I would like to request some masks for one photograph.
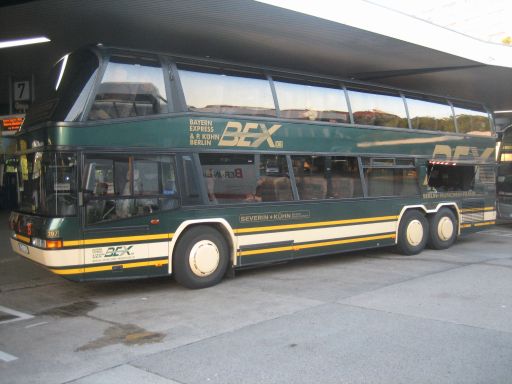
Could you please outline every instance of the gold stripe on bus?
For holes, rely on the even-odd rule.
[[[26,237],[22,235],[16,234],[16,237],[14,237],[18,240],[20,240],[26,243],[30,243],[30,238],[28,237]]]
[[[495,207],[485,207],[481,208],[471,208],[461,209],[461,211],[462,213],[471,212],[488,211],[492,211],[495,210]]]
[[[246,256],[267,253],[286,251],[292,250],[297,251],[304,249],[320,247],[352,243],[368,241],[386,239],[394,239],[396,234],[388,234],[386,235],[380,235],[365,237],[358,238],[337,240],[314,243],[290,246],[269,248],[263,249],[242,251],[238,254],[241,256]]]
[[[78,246],[83,245],[83,240],[69,240],[67,241],[63,241],[63,246],[65,247]]]
[[[147,262],[140,262],[123,264],[101,265],[103,266],[93,267],[76,268],[68,269],[50,269],[53,273],[61,275],[67,275],[85,273],[100,272],[107,271],[111,271],[112,267],[122,265],[124,270],[125,269],[150,266],[160,266],[169,264],[167,259],[158,260]]]
[[[490,221],[488,222],[482,222],[473,224],[473,226],[477,227],[489,225],[494,225],[495,223],[495,221]]]
[[[490,225],[494,225],[495,223],[495,221],[488,221],[484,222],[480,222],[468,224],[463,224],[462,223],[461,228],[468,228],[473,226],[474,227],[478,227]]]
[[[381,221],[394,220],[398,219],[398,216],[381,216],[383,217],[378,217],[355,219],[341,220],[333,221],[317,222],[296,224],[292,224],[272,226],[259,227],[245,228],[234,229],[233,233],[237,234],[255,232],[259,232],[277,230],[305,228],[327,226],[332,226],[348,224],[360,223],[377,222]]]
[[[271,253],[276,252],[289,251],[294,250],[294,246],[285,246],[281,247],[278,247],[262,249],[245,251],[241,251],[239,252],[239,256],[246,256],[265,253]]]
[[[85,245],[91,245],[121,242],[143,241],[146,240],[165,240],[172,239],[174,233],[169,233],[167,234],[146,235],[126,236],[122,237],[102,238],[89,239],[79,240],[74,240],[64,241],[63,245],[66,247]]]

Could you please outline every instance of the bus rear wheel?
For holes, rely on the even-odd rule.
[[[457,221],[453,212],[447,208],[441,208],[438,212],[431,217],[429,221],[429,233],[428,247],[434,249],[439,250],[448,248],[455,242],[457,234]]]
[[[428,238],[428,221],[424,215],[418,211],[414,210],[411,210],[404,213],[400,222],[396,248],[398,252],[404,255],[414,255],[420,253],[425,248]]]
[[[215,229],[209,226],[196,226],[186,231],[180,238],[176,246],[173,258],[173,273],[177,282],[182,285],[188,288],[195,289],[205,288],[219,283],[222,279],[227,269],[229,261],[229,249],[224,236]]]

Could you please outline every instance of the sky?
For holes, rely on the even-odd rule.
[[[342,1],[322,0],[257,0],[265,3],[293,10],[336,22],[367,30],[469,59],[491,65],[512,67],[512,0],[431,0],[427,1],[413,0],[346,0]]]
[[[399,0],[366,0],[366,2],[389,8],[445,28],[450,29],[480,40],[496,44],[512,44],[512,1],[508,0],[433,0],[429,1]]]

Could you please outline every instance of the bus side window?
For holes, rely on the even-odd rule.
[[[254,155],[240,154],[213,154],[205,153],[199,155],[203,174],[203,181],[205,185],[210,203],[214,204],[233,203],[239,203],[246,202],[249,195],[253,195],[257,179],[256,169],[254,159]]]
[[[409,159],[382,159],[374,158],[370,159],[366,158],[364,161],[364,175],[368,190],[368,197],[399,196],[413,196],[419,194],[418,174],[413,161]]]
[[[471,134],[475,134],[483,136],[491,136],[491,125],[488,114],[482,110],[478,110],[467,108],[461,107],[455,104],[454,107],[455,116],[457,124],[457,131],[460,133]]]
[[[451,108],[446,101],[419,100],[413,97],[406,97],[406,101],[409,113],[411,124],[413,129],[425,130],[442,131],[455,132],[455,125]]]
[[[328,84],[302,83],[287,79],[273,78],[280,109],[280,116],[283,118],[330,122],[331,123],[348,123],[350,119],[344,91],[335,84]]]
[[[369,90],[354,88],[350,88],[348,92],[355,124],[392,127],[408,128],[408,121],[405,106],[402,98],[395,92],[378,92],[375,90]]]
[[[300,200],[310,200],[323,199],[327,198],[327,190],[328,188],[326,174],[325,157],[321,156],[292,156],[292,160],[294,168],[294,173],[297,185],[298,192]]]
[[[158,211],[173,209],[178,207],[178,194],[176,180],[175,162],[174,157],[162,155],[163,156],[134,156],[133,169],[133,194],[135,198],[135,206],[136,210],[132,215],[141,215]]]
[[[328,199],[338,199],[358,197],[363,197],[363,192],[357,159],[354,157],[330,156],[293,156],[295,176],[300,199],[305,200]]]
[[[233,203],[242,203],[284,201],[293,200],[286,159],[285,155],[262,155],[258,156],[242,154],[238,155],[232,154],[201,154],[200,159],[203,172],[203,178],[208,194],[209,201],[214,204]]]
[[[276,117],[276,112],[269,80],[261,73],[249,73],[228,71],[220,68],[204,68],[197,66],[179,65],[179,75],[188,109],[190,111],[213,113]]]
[[[83,188],[86,210],[86,223],[89,224],[144,215],[159,211],[173,209],[179,207],[176,185],[174,157],[168,156],[139,156],[96,154],[86,155],[85,162]]]
[[[200,204],[201,202],[197,180],[198,179],[195,170],[193,159],[191,156],[186,155],[181,157],[183,177],[182,176],[183,182],[181,186],[181,193],[183,204],[187,205],[191,205]]]
[[[345,198],[362,197],[363,193],[357,158],[353,157],[347,157],[335,156],[330,159],[331,163],[329,172],[327,172],[328,186],[327,198]]]
[[[258,201],[288,201],[293,200],[291,185],[289,178],[287,162],[285,156],[281,155],[260,155],[259,174],[259,178],[257,182],[255,193],[255,199]]]

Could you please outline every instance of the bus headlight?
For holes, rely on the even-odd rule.
[[[38,238],[33,237],[31,241],[32,245],[41,248],[46,248],[46,241]]]
[[[47,249],[58,249],[63,247],[63,243],[62,240],[45,240],[33,237],[31,242],[33,246],[40,248]]]

